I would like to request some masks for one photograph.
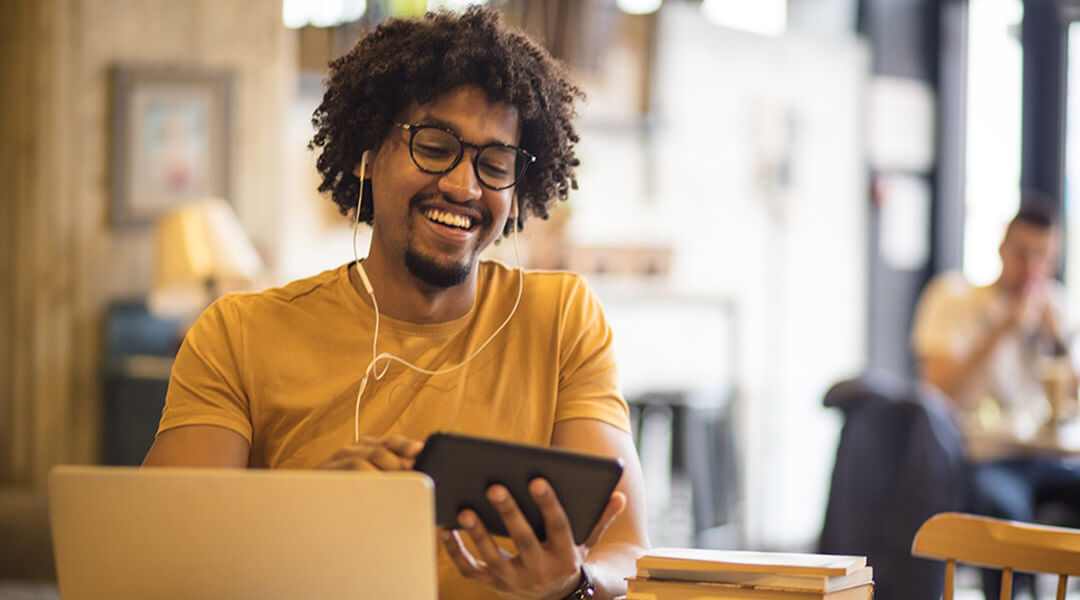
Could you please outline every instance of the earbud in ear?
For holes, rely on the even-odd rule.
[[[354,236],[354,254],[356,251],[355,246],[356,230],[359,224],[359,216],[364,194],[367,166],[370,154],[370,150],[365,150],[362,154],[360,163],[357,169],[355,167],[353,173],[358,177],[360,182],[355,211]]]
[[[362,182],[366,177],[366,171],[370,154],[370,150],[365,150],[362,155],[361,159],[360,168],[360,178]]]

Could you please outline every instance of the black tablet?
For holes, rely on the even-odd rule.
[[[552,486],[569,519],[575,543],[583,543],[599,519],[622,474],[623,467],[621,459],[586,454],[548,447],[519,444],[448,433],[437,433],[430,435],[415,462],[415,469],[430,475],[435,484],[437,526],[448,528],[459,528],[457,517],[461,510],[469,508],[476,512],[488,531],[494,535],[508,536],[503,520],[486,498],[486,489],[498,482],[508,489],[540,541],[546,539],[542,514],[527,490],[528,482],[538,477],[546,479]]]

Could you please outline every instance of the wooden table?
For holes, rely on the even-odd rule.
[[[1001,449],[1010,454],[1047,455],[1080,458],[1080,418],[1075,418],[1070,421],[1053,427],[1045,425],[1028,436],[1019,436],[1006,432],[984,432],[971,435],[966,441]]]

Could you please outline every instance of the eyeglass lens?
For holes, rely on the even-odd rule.
[[[412,140],[411,153],[418,166],[427,171],[434,172],[447,172],[462,155],[463,149],[461,141],[450,133],[437,128],[425,127],[416,130]],[[509,187],[514,184],[520,171],[518,153],[515,149],[503,146],[489,145],[481,148],[475,160],[476,171],[479,178],[485,185],[497,189]]]

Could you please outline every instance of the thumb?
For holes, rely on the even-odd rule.
[[[614,491],[605,509],[597,523],[583,545],[586,550],[590,549],[600,540],[607,529],[617,516],[625,508],[627,501],[625,494],[619,491]]]

